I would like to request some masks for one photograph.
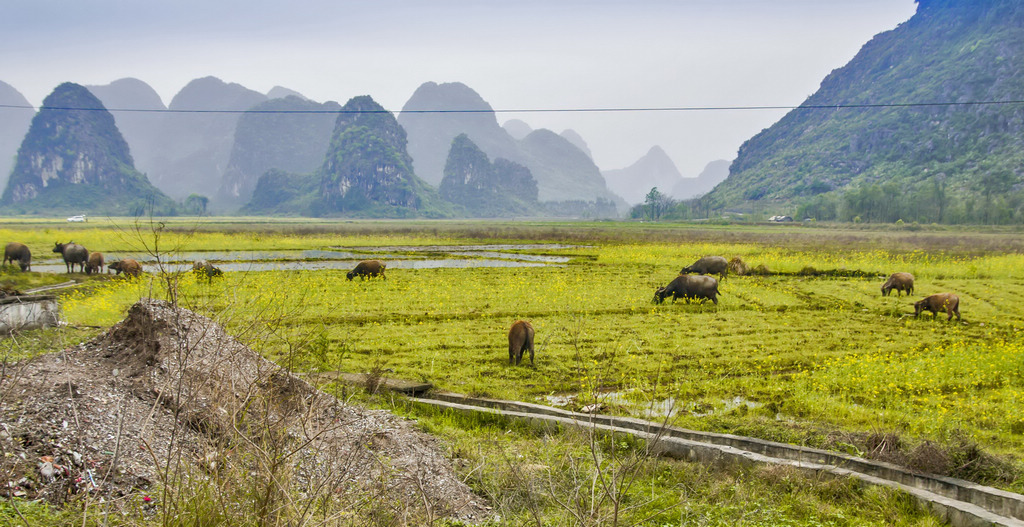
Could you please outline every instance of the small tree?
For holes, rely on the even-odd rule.
[[[199,194],[191,193],[185,200],[183,205],[187,213],[197,215],[201,215],[206,213],[209,201],[208,197]]]
[[[653,187],[646,196],[643,208],[644,212],[651,221],[656,221],[667,211],[675,205],[675,201],[669,197],[664,195],[658,191],[657,187]]]

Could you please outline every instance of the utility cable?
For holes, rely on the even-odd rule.
[[[982,106],[1024,104],[1024,99],[1003,101],[924,102],[916,103],[856,103],[822,104],[790,106],[786,105],[740,106],[691,106],[669,107],[602,107],[580,108],[533,108],[511,109],[414,109],[395,111],[383,109],[378,110],[240,110],[198,109],[155,109],[43,106],[0,104],[0,108],[60,111],[107,111],[113,113],[163,113],[192,114],[383,114],[471,114],[492,113],[496,114],[515,113],[597,113],[731,111],[796,110],[822,110],[896,108]]]

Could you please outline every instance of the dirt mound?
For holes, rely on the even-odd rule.
[[[460,481],[434,439],[388,412],[354,407],[316,389],[240,344],[209,319],[161,301],[143,300],[131,307],[127,318],[96,339],[63,352],[46,355],[6,368],[0,377],[0,474],[8,484],[0,494],[41,498],[57,504],[87,496],[101,495],[106,501],[128,501],[158,490],[166,497],[198,487],[211,480],[237,477],[241,485],[266,486],[259,496],[276,496],[292,505],[297,496],[320,503],[327,499],[346,508],[346,498],[365,507],[391,507],[387,514],[409,518],[449,516],[474,522],[486,517],[485,503]]]

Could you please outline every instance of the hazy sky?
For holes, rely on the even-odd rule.
[[[211,75],[264,93],[277,84],[295,90],[315,100],[344,102],[354,96],[367,94],[396,113],[422,82],[464,82],[497,109],[550,109],[797,105],[815,91],[826,74],[848,62],[873,35],[896,27],[915,12],[914,0],[442,0],[7,0],[0,7],[0,79],[15,87],[37,106],[62,81],[102,85],[123,77],[137,77],[154,87],[166,104],[191,79]],[[499,123],[514,117],[558,132],[571,127],[585,138],[602,170],[628,166],[656,144],[665,149],[685,176],[695,176],[712,159],[732,159],[742,142],[779,119],[785,111],[734,110],[689,112],[539,113],[498,114]]]

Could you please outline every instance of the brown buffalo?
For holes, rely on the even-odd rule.
[[[12,242],[7,244],[5,248],[3,264],[18,262],[19,266],[22,271],[29,271],[31,267],[31,253],[28,247],[22,243]]]
[[[89,255],[85,269],[86,274],[99,273],[103,272],[104,264],[104,257],[102,253],[98,252],[94,252]]]
[[[192,272],[198,277],[210,280],[214,277],[218,277],[223,275],[223,271],[206,260],[200,260],[193,263]]]
[[[347,279],[351,281],[354,277],[359,276],[363,278],[379,276],[382,278],[386,279],[385,273],[386,264],[378,260],[365,260],[360,262],[359,262],[355,268],[347,273]]]
[[[653,301],[659,304],[663,302],[665,298],[671,296],[674,302],[676,298],[684,298],[688,303],[694,299],[704,300],[709,299],[717,305],[718,282],[714,277],[702,275],[697,276],[682,274],[674,279],[668,286],[657,289]]]
[[[64,244],[55,241],[55,246],[52,252],[57,253],[61,253],[66,265],[67,272],[72,273],[76,264],[80,266],[80,271],[84,273],[89,254],[88,250],[84,246],[71,242]]]
[[[904,272],[898,272],[891,275],[886,282],[882,285],[881,290],[883,296],[888,296],[892,290],[896,290],[900,297],[902,292],[907,292],[908,295],[912,294],[914,290],[914,277],[912,274]]]
[[[919,301],[914,304],[915,310],[915,317],[919,316],[922,311],[929,311],[933,313],[933,317],[937,317],[938,312],[943,311],[948,315],[947,322],[951,320],[954,315],[958,318],[958,321],[962,320],[959,310],[959,299],[957,295],[952,293],[940,293],[928,296],[924,299]]]
[[[532,326],[529,322],[522,320],[518,320],[512,324],[508,335],[509,349],[509,357],[510,365],[518,365],[521,361],[524,351],[529,350],[531,366],[534,364],[534,338],[535,332]]]
[[[126,258],[119,261],[114,262],[108,265],[108,268],[115,271],[115,274],[125,273],[126,276],[135,277],[139,277],[142,272],[142,267],[137,261],[133,259]]]
[[[728,275],[729,263],[723,256],[706,256],[701,258],[697,261],[681,270],[679,274],[696,273],[694,274],[708,275],[715,274],[719,275],[720,279],[724,279]]]

